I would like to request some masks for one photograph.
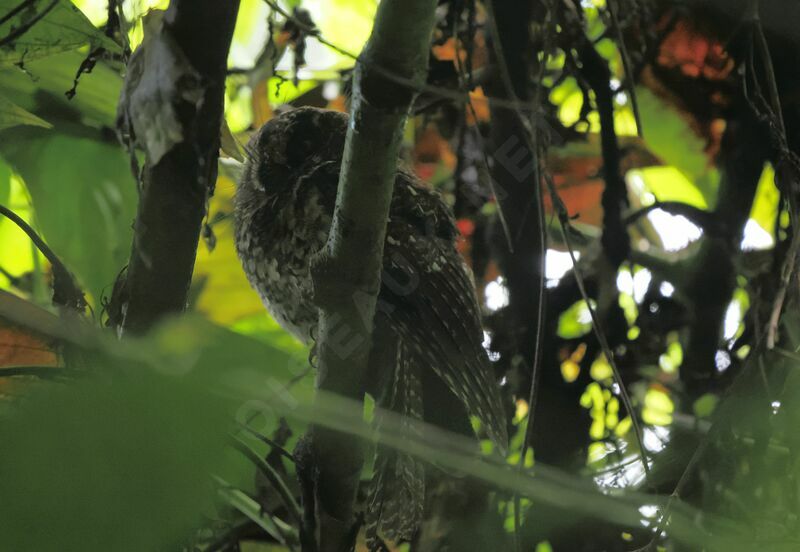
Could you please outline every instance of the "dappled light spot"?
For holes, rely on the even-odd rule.
[[[699,240],[702,235],[702,230],[697,226],[682,215],[673,215],[661,209],[656,209],[648,213],[647,217],[655,228],[662,242],[665,251],[672,252],[678,251],[684,249],[693,242]]]
[[[501,276],[495,280],[488,283],[485,287],[484,291],[486,307],[491,311],[496,311],[509,305],[509,291]]]

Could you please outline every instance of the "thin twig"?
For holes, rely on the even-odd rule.
[[[496,202],[498,218],[501,224],[507,244],[511,253],[514,251],[514,246],[506,216],[497,193],[495,184],[489,169],[490,165],[488,156],[481,132],[478,126],[478,116],[471,97],[468,93],[466,106],[472,116],[475,123],[472,127],[478,143],[485,171],[488,176],[488,180],[490,191]],[[459,83],[462,88],[467,88],[467,84],[465,81],[465,73],[458,54],[458,37],[456,31],[453,32],[456,42],[456,54],[455,59],[458,73]]]
[[[19,227],[31,240],[37,248],[51,264],[53,273],[53,302],[58,305],[69,307],[82,312],[86,305],[83,293],[72,275],[60,259],[29,224],[7,207],[0,205],[0,214],[6,217]]]
[[[754,0],[753,5],[752,23],[754,28],[755,40],[764,68],[771,107],[780,133],[785,136],[785,125],[783,119],[782,111],[773,64],[767,41],[762,27],[758,8],[759,4],[759,0]],[[758,79],[755,75],[753,79]]]
[[[0,18],[0,25],[1,25],[26,8],[32,6],[38,0],[25,0],[19,4],[19,5],[12,9],[6,14]]]
[[[654,203],[644,207],[623,217],[623,224],[630,225],[634,223],[654,210],[662,210],[673,215],[678,215],[684,217],[702,229],[706,234],[713,235],[719,235],[719,223],[712,213],[694,206],[685,203],[673,201],[657,201]]]
[[[27,366],[5,366],[0,369],[0,379],[9,377],[30,376],[45,379],[56,379],[71,375],[75,371],[69,371],[65,368],[60,366],[40,366],[31,365]]]
[[[412,80],[402,76],[377,64],[373,63],[370,67],[387,79],[406,88],[419,93],[423,92],[465,105],[472,101],[468,93],[463,92]],[[300,29],[314,38],[323,45],[354,61],[358,61],[360,57],[326,39],[316,27],[311,27],[284,10],[272,0],[263,0],[268,6],[284,17],[296,24]],[[521,102],[515,102],[502,98],[487,96],[484,101],[491,102],[502,107],[513,108],[517,105],[532,109],[534,105]]]
[[[612,370],[613,376],[619,388],[619,393],[623,403],[630,416],[635,435],[639,446],[641,459],[646,478],[650,479],[650,468],[648,462],[647,450],[644,444],[644,437],[643,430],[632,401],[628,393],[620,371],[617,365],[601,324],[587,292],[583,278],[577,263],[568,230],[570,221],[559,214],[560,228],[564,242],[567,247],[573,266],[573,272],[582,297],[590,313],[593,331]],[[553,193],[554,185],[548,179],[548,183]]]
[[[773,303],[768,324],[767,347],[770,350],[774,348],[777,342],[780,317],[781,317],[789,286],[795,273],[797,256],[800,249],[800,225],[795,223],[789,249],[781,269],[779,288]]]
[[[58,4],[60,0],[53,0],[50,4],[29,21],[12,31],[5,37],[0,40],[0,48],[7,46],[26,33],[43,18]]]
[[[678,481],[665,506],[659,520],[653,537],[649,544],[639,550],[655,550],[656,543],[666,529],[670,519],[670,513],[675,501],[679,500],[684,489],[696,467],[704,456],[711,443],[722,430],[722,423],[733,416],[722,416],[726,413],[724,409],[734,397],[754,366],[754,360],[763,353],[764,338],[762,334],[757,340],[744,366],[728,389],[724,398],[716,412],[717,418],[708,429],[704,438],[699,444]]]
[[[231,445],[251,461],[255,466],[267,479],[277,492],[288,511],[298,524],[302,524],[303,516],[301,508],[297,503],[293,495],[280,475],[271,465],[258,455],[238,436],[233,436],[231,439]]]
[[[538,288],[537,313],[537,324],[534,345],[534,355],[531,370],[531,387],[529,391],[528,416],[523,442],[517,468],[519,472],[523,471],[534,425],[534,414],[538,392],[539,367],[541,363],[541,348],[542,348],[545,312],[545,273],[546,251],[546,233],[544,227],[544,215],[541,191],[541,177],[537,135],[523,111],[521,103],[515,91],[500,40],[500,33],[491,0],[485,3],[492,38],[492,42],[504,87],[523,131],[522,135],[533,158],[534,182],[534,200],[540,222],[539,227],[540,264]],[[513,498],[514,506],[514,531],[516,548],[520,551],[521,545],[519,537],[521,522],[521,503],[519,493],[515,493]],[[515,240],[519,238],[519,230]],[[534,114],[536,104],[534,101]]]
[[[607,5],[608,11],[611,17],[615,32],[624,70],[625,86],[630,99],[633,113],[637,129],[637,133],[640,138],[643,138],[643,130],[637,96],[635,92],[635,85],[633,81],[632,65],[630,59],[619,22],[616,7],[616,0],[608,0]]]
[[[254,430],[247,425],[243,424],[239,424],[242,429],[271,447],[277,451],[283,456],[292,462],[295,462],[295,458],[293,454],[288,451],[282,446],[272,439]]]

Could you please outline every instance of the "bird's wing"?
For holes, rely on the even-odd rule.
[[[504,411],[491,365],[482,344],[483,337],[477,300],[469,272],[455,247],[456,227],[450,211],[438,194],[426,188],[415,176],[401,171],[396,178],[385,242],[382,282],[377,309],[389,317],[392,332],[402,337],[404,344],[422,361],[422,370],[429,366],[459,399],[469,415],[477,417],[489,436],[502,451],[506,450],[507,438]],[[308,200],[305,190],[309,187],[320,191],[322,204],[332,213],[338,178],[338,166],[332,162],[319,167],[296,188],[297,204],[304,206]]]
[[[400,172],[396,182],[384,253],[384,269],[378,308],[388,316],[395,330],[407,346],[442,379],[463,404],[469,414],[478,418],[489,436],[504,451],[507,445],[507,433],[503,406],[490,362],[482,345],[483,337],[477,300],[469,272],[454,245],[455,226],[448,209],[439,196],[415,183],[412,177]]]

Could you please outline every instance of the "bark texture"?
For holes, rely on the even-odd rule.
[[[131,60],[119,109],[124,134],[136,126],[139,135],[129,136],[147,151],[147,159],[141,175],[140,200],[136,220],[133,246],[125,280],[117,289],[110,308],[111,322],[122,332],[142,333],[165,315],[182,312],[186,305],[203,218],[216,179],[228,52],[239,6],[238,0],[219,2],[208,0],[173,0],[164,15],[157,38],[143,46],[151,50]],[[161,110],[148,122],[141,112],[132,112],[133,98],[147,96],[142,103],[153,102],[171,106],[174,118],[167,122],[158,119],[168,116]],[[154,149],[147,130],[160,126],[178,132],[180,137]]]
[[[316,301],[321,310],[317,344],[319,359],[318,400],[324,400],[324,393],[333,393],[358,400],[362,399],[371,341],[372,325],[380,282],[386,225],[393,188],[398,153],[408,112],[416,93],[415,86],[425,82],[436,3],[432,0],[385,0],[379,5],[372,34],[356,64],[350,122],[347,133],[332,228],[325,248],[312,265]],[[315,425],[308,436],[307,461],[311,481],[305,481],[305,499],[313,499],[316,544],[321,551],[349,550],[354,544],[354,504],[364,457],[362,444],[359,438]],[[409,83],[408,87],[397,86],[397,76]],[[308,509],[313,505],[305,500],[307,520],[312,517]]]

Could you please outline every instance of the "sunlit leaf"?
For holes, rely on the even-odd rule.
[[[613,374],[613,370],[603,354],[601,354],[595,359],[590,368],[590,374],[593,380],[601,382],[611,380]]]
[[[647,391],[645,397],[642,418],[646,423],[654,425],[669,425],[672,420],[672,414],[675,409],[674,403],[669,396],[663,389],[652,387]]]
[[[583,336],[591,330],[591,319],[588,307],[585,301],[580,300],[563,312],[559,318],[558,327],[558,335],[565,339],[571,339]]]
[[[266,89],[267,99],[271,105],[278,105],[288,103],[319,85],[316,81],[306,80],[299,81],[297,85],[288,80],[277,77],[273,77],[268,82]]]
[[[674,167],[665,166],[663,167],[653,167],[631,170],[627,176],[628,182],[632,184],[634,190],[642,190],[641,198],[644,205],[651,204],[657,201],[671,201],[683,203],[700,208],[708,208],[707,198],[703,194],[681,171]]]
[[[750,215],[750,216],[760,227],[773,236],[779,208],[780,193],[775,184],[775,176],[774,171],[771,165],[766,165],[759,182]]]
[[[12,284],[13,278],[15,291],[29,292],[39,300],[49,301],[50,294],[45,290],[42,274],[35,274],[36,269],[42,265],[43,258],[31,241],[29,237],[12,222],[0,216],[0,253],[0,287],[6,287]],[[30,224],[33,218],[26,190],[18,177],[13,174],[8,164],[0,157],[0,195],[6,194],[2,203],[25,221]]]
[[[688,121],[679,112],[659,98],[647,88],[639,86],[636,91],[647,147],[666,164],[674,167],[685,177],[681,180],[675,175],[669,177],[669,185],[664,175],[664,186],[660,181],[651,183],[648,178],[648,184],[653,186],[650,190],[659,200],[684,201],[699,207],[713,206],[720,176],[705,153],[705,142],[695,132]],[[702,205],[697,199],[698,194],[703,199]]]
[[[580,374],[580,368],[579,364],[569,358],[561,363],[560,368],[562,377],[566,383],[571,383],[575,381]]]
[[[101,47],[111,52],[120,53],[120,47],[96,28],[80,10],[68,0],[36,0],[25,7],[0,25],[0,39],[6,39],[19,34],[0,50],[0,67],[9,66],[21,62],[27,62],[56,53],[76,49],[87,44],[91,50]],[[10,14],[20,4],[20,0],[0,0],[0,14]]]
[[[229,63],[235,67],[250,68],[255,62],[257,57],[266,43],[268,36],[268,30],[267,17],[269,10],[267,3],[262,0],[241,0],[229,56]]]
[[[98,26],[107,20],[108,10],[108,5],[106,1],[102,0],[71,0],[95,26]]]
[[[249,285],[236,252],[233,239],[233,196],[236,184],[231,180],[222,176],[217,183],[215,195],[210,205],[210,218],[218,221],[212,225],[217,245],[211,250],[202,243],[199,248],[194,277],[196,281],[202,281],[202,290],[195,305],[197,310],[207,315],[210,319],[226,325],[257,315],[267,316],[264,306],[255,291]]]
[[[4,205],[7,206],[10,198],[11,190],[11,183],[12,173],[11,169],[5,161],[0,157],[0,205]]]
[[[143,28],[143,16],[153,9],[160,10],[165,10],[169,4],[169,0],[138,0],[123,3],[124,12],[126,17],[130,23],[128,35],[131,49],[135,49],[142,41],[144,33]]]
[[[304,0],[302,4],[304,9],[309,10],[317,26],[325,38],[348,52],[356,54],[361,51],[371,31],[375,12],[378,2],[374,0]],[[326,49],[323,54],[319,56],[321,60],[320,65],[328,68],[353,66],[353,60]]]

